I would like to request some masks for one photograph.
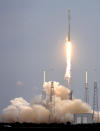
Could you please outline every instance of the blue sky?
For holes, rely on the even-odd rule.
[[[78,98],[84,99],[84,90],[85,74],[85,70],[88,70],[88,80],[90,99],[90,104],[92,105],[93,86],[94,74],[94,69],[96,69],[96,76],[98,83],[98,88],[100,84],[100,62],[99,60],[100,52],[100,1],[98,0],[0,0],[0,115],[2,110],[2,109],[8,105],[10,100],[16,97],[22,97],[28,101],[31,101],[35,95],[40,94],[42,89],[43,75],[42,71],[45,67],[46,73],[46,79],[47,81],[51,80],[55,80],[59,82],[63,85],[66,85],[66,82],[64,81],[64,77],[66,65],[65,55],[64,44],[67,34],[67,9],[71,7],[71,39],[73,48],[72,59],[72,87],[74,91],[74,96]],[[22,81],[24,85],[20,87],[15,84],[19,81]],[[54,71],[50,71],[53,67]]]

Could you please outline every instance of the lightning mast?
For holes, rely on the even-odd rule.
[[[44,84],[45,82],[45,71],[43,71],[44,77],[43,75],[44,79]]]
[[[88,80],[87,76],[87,72],[86,70],[86,75],[85,88],[85,101],[88,105],[89,104],[89,100],[88,87]]]
[[[44,90],[44,86],[42,89],[42,103],[45,98],[46,100],[46,92]],[[43,71],[43,87],[45,83],[45,71]]]

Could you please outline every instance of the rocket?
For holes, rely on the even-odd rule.
[[[70,41],[70,14],[71,10],[69,8],[68,10],[68,41]]]

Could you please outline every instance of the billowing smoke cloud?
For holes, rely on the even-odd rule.
[[[65,86],[60,85],[59,82],[54,82],[54,89],[55,95],[61,98],[62,99],[68,99],[68,98],[70,91],[69,89],[64,87]],[[43,86],[46,93],[46,94],[50,94],[51,82],[45,82]]]
[[[15,99],[10,101],[11,105],[10,105],[6,108],[3,110],[2,116],[2,120],[5,122],[31,122],[36,123],[47,122],[49,115],[49,111],[44,107],[43,106],[34,104],[35,105],[30,105],[30,103],[29,103],[22,98],[21,97],[19,98],[15,98]]]
[[[43,100],[41,99],[41,95],[35,97],[35,99],[30,103],[29,103],[22,98],[16,98],[10,101],[10,105],[4,109],[3,108],[2,115],[2,121],[5,122],[24,122],[41,123],[55,122],[59,123],[62,122],[66,123],[68,121],[72,122],[73,120],[73,115],[76,113],[92,113],[92,111],[91,107],[87,104],[83,102],[79,99],[75,99],[71,100],[68,99],[68,95],[69,95],[70,91],[69,89],[64,87],[65,86],[61,86],[58,82],[54,82],[54,85],[55,99],[53,99],[54,103],[55,103],[52,108],[54,110],[53,114],[53,118],[51,119],[50,120],[51,112],[51,111],[49,107],[48,97],[50,93],[51,82],[45,82],[44,86],[43,84],[44,90],[45,92],[47,97]]]

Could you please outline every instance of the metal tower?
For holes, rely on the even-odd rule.
[[[71,88],[70,90],[69,97],[70,100],[72,100],[72,96],[73,92]]]
[[[88,83],[87,74],[87,70],[86,72],[86,76],[85,89],[85,101],[88,105],[89,103],[89,98],[88,87]]]
[[[50,94],[49,103],[49,108],[50,112],[49,121],[53,120],[55,112],[55,99],[54,86],[54,82],[52,80],[51,82]]]
[[[98,122],[99,120],[99,115],[98,102],[98,92],[97,81],[95,79],[94,84],[94,89],[93,102],[93,119],[94,121],[96,117],[97,119]],[[97,115],[98,116],[96,116],[96,115]]]

